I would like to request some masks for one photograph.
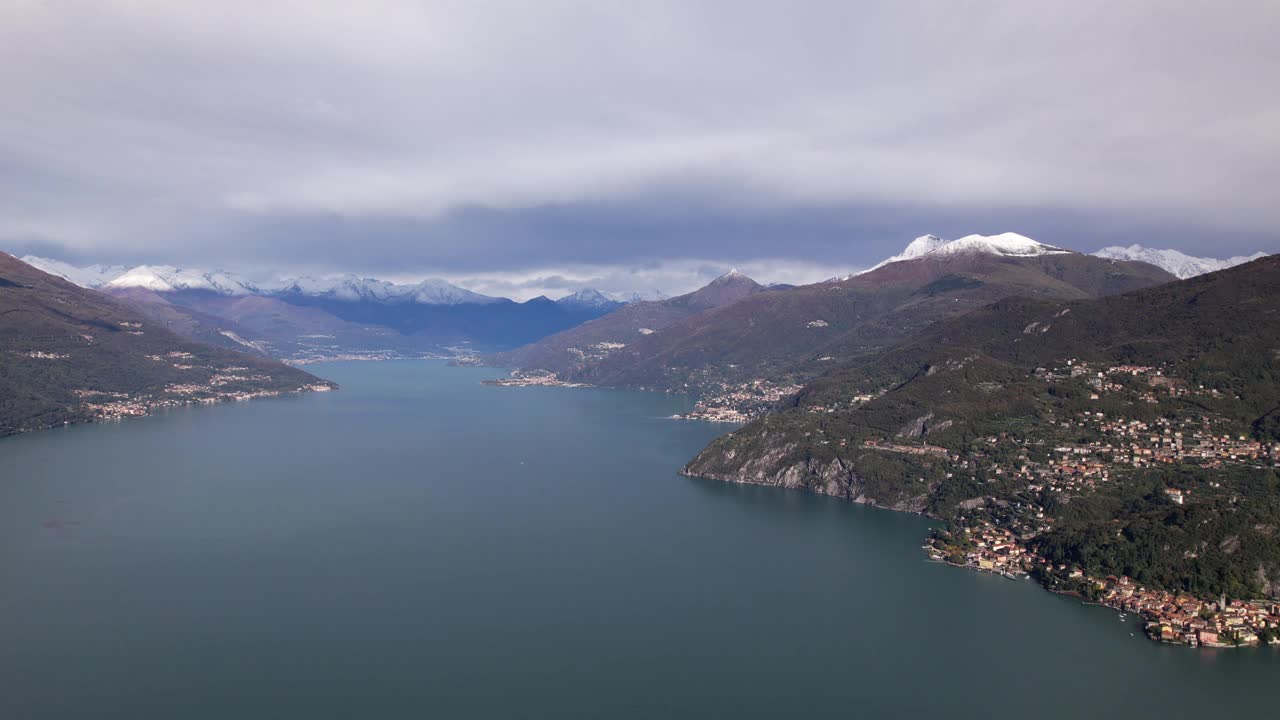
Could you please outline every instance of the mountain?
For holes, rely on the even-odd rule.
[[[113,288],[103,286],[98,291],[127,303],[155,323],[181,336],[204,343],[216,346],[264,356],[283,355],[286,353],[277,353],[264,337],[228,319],[177,304],[171,301],[176,293],[161,293],[141,287]]]
[[[1054,559],[1053,568],[1080,567],[1091,577],[1126,575],[1153,586],[1206,596],[1224,592],[1238,598],[1280,594],[1280,339],[1280,257],[1271,256],[1235,268],[1119,295],[1095,299],[1008,298],[962,316],[946,319],[902,343],[858,359],[807,384],[782,411],[758,419],[708,445],[686,468],[688,474],[728,481],[799,488],[898,509],[925,512],[964,528],[987,524],[1003,528],[1035,552]]]
[[[939,319],[959,315],[1008,296],[1077,299],[1112,294],[1172,281],[1173,276],[1149,264],[1107,260],[1050,246],[1011,233],[992,237],[970,236],[946,243],[930,236],[914,240],[904,258],[840,281],[758,293],[737,303],[674,321],[607,354],[571,364],[545,368],[561,373],[565,380],[610,386],[693,391],[705,394],[760,381],[782,385],[807,380],[848,359],[913,335]]]
[[[903,252],[886,259],[866,270],[836,280],[844,279],[873,271],[892,263],[919,258],[934,253],[938,255],[959,254],[977,252],[989,254],[1021,257],[1063,253],[1068,251],[1039,242],[1016,233],[1008,232],[993,236],[971,235],[949,241],[935,235],[929,234],[918,237],[906,246]]]
[[[636,301],[620,307],[605,315],[508,352],[495,354],[485,358],[485,362],[495,366],[568,373],[600,360],[631,343],[641,340],[676,322],[716,308],[733,304],[765,290],[760,284],[734,269],[693,292],[664,300]]]
[[[101,292],[126,301],[153,321],[180,335],[218,346],[295,361],[309,361],[342,356],[375,358],[419,355],[437,349],[434,345],[420,343],[389,328],[347,321],[321,309],[291,304],[279,298],[255,295],[227,295],[205,290],[187,290],[160,292],[135,287],[127,288],[102,287]]]
[[[646,301],[659,301],[669,299],[670,295],[660,290],[654,289],[641,292],[622,293],[622,294],[615,293],[615,298],[623,303],[630,303]]]
[[[621,307],[624,303],[611,299],[593,288],[585,288],[560,298],[555,301],[559,306],[575,310],[586,310],[608,312]]]
[[[41,271],[7,254],[0,253],[0,436],[73,422],[145,414],[156,408],[185,403],[235,399],[332,388],[333,384],[269,359],[191,341],[165,329],[124,302]]]
[[[1094,255],[1104,258],[1145,262],[1164,269],[1179,278],[1184,279],[1207,273],[1229,268],[1266,257],[1269,253],[1260,252],[1247,256],[1239,256],[1223,259],[1193,257],[1173,249],[1150,249],[1138,244],[1134,244],[1127,247],[1113,246],[1097,251]]]

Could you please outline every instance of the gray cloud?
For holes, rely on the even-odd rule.
[[[0,244],[92,259],[466,273],[714,258],[743,261],[782,258],[841,267],[870,262],[920,233],[1021,232],[1083,250],[1132,240],[1212,255],[1276,247],[1280,222],[1280,98],[1271,88],[1280,69],[1278,6],[1270,2],[988,3],[706,2],[612,3],[42,2],[19,0],[0,7],[0,182]]]

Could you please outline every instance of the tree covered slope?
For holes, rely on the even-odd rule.
[[[566,379],[613,386],[700,391],[721,383],[740,383],[759,378],[786,383],[808,380],[842,362],[919,333],[939,319],[957,316],[1009,296],[1066,300],[1103,296],[1172,281],[1174,276],[1149,264],[1108,260],[1066,251],[1030,257],[1007,256],[978,251],[925,256],[887,264],[873,271],[838,281],[760,293],[738,302],[677,321],[598,360],[582,363],[565,372]]]

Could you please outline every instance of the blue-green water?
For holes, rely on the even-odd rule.
[[[424,363],[328,364],[314,369],[344,386],[336,393],[176,411],[161,417],[53,431],[0,441],[0,718],[649,717],[1172,717],[1271,714],[1280,684],[1280,653],[1270,649],[1198,651],[1150,643],[1114,613],[1046,593],[1037,586],[927,563],[919,547],[927,521],[805,494],[684,479],[675,470],[724,427],[662,419],[684,408],[683,398],[625,392],[480,386],[494,372]]]

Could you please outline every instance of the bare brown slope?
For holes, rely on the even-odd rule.
[[[938,320],[959,315],[1009,296],[1069,300],[1102,296],[1169,282],[1176,278],[1163,270],[1144,263],[1113,261],[1075,253],[1026,258],[975,253],[901,261],[850,279],[758,294],[737,303],[681,320],[591,363],[583,363],[564,375],[568,379],[610,386],[697,390],[711,384],[761,378],[779,381],[806,380],[842,361],[916,334]]]
[[[487,356],[485,361],[493,366],[548,370],[559,373],[571,372],[597,360],[616,350],[615,346],[633,343],[681,320],[736,303],[750,296],[764,292],[765,288],[749,278],[735,271],[720,277],[697,291],[661,301],[645,301],[628,304],[608,314],[512,351]]]

